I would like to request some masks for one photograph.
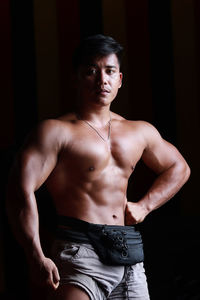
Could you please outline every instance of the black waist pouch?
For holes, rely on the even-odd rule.
[[[88,231],[87,234],[93,247],[94,247],[102,262],[108,265],[133,265],[140,262],[144,261],[143,245],[142,241],[141,234],[132,227],[126,226],[112,226],[106,225],[101,228],[94,228]]]
[[[79,238],[76,231],[73,240],[79,242],[83,242],[84,238],[88,239],[88,240],[94,248],[100,259],[103,264],[110,265],[133,265],[140,262],[143,262],[144,260],[143,244],[141,235],[139,231],[133,226],[104,225],[90,223],[80,220],[63,216],[59,216],[59,224],[69,226],[81,233]]]

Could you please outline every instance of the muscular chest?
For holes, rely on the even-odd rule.
[[[103,140],[97,136],[89,137],[91,136],[80,136],[75,139],[63,150],[61,158],[61,164],[69,169],[75,169],[83,172],[86,171],[101,171],[107,168],[111,168],[115,167],[125,172],[127,171],[128,173],[134,168],[142,153],[142,149],[139,142],[133,138],[130,140],[129,136],[123,135],[117,136],[113,134],[109,142]]]

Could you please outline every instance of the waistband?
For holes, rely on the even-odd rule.
[[[91,223],[78,219],[71,217],[63,216],[59,215],[58,217],[57,215],[58,226],[57,230],[56,235],[59,238],[72,241],[73,242],[90,243],[90,239],[88,235],[89,233],[93,234],[102,235],[108,235],[113,234],[111,235],[121,234],[127,237],[125,238],[127,239],[131,239],[133,244],[137,240],[141,238],[140,232],[137,230],[136,226],[129,226],[98,224]],[[60,227],[59,226],[66,226],[66,228]]]
[[[133,225],[129,226],[121,225],[114,225],[100,224],[90,223],[86,221],[84,221],[80,219],[75,218],[66,216],[58,215],[57,218],[57,223],[58,225],[70,227],[70,228],[75,229],[82,232],[86,232],[89,230],[96,231],[94,230],[100,231],[104,228],[106,227],[108,229],[123,230],[127,232],[132,231],[137,231],[137,226]]]
[[[60,239],[72,242],[83,243],[90,244],[90,240],[86,233],[84,232],[77,231],[69,229],[61,228],[57,228],[56,233],[56,237]]]

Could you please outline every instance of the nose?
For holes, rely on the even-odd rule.
[[[99,85],[102,86],[107,85],[107,75],[106,74],[102,69],[98,74],[97,80]]]

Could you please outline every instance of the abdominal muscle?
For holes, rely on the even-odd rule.
[[[52,197],[58,214],[77,218],[89,222],[98,224],[119,225],[124,225],[124,214],[127,201],[126,192],[129,178],[133,170],[132,167],[137,162],[132,159],[134,155],[132,148],[119,137],[115,138],[114,126],[112,132],[112,142],[110,147],[95,134],[88,135],[88,128],[81,127],[84,132],[80,135],[75,135],[71,141],[62,151],[60,155],[56,166],[47,181],[47,187]]]
[[[83,180],[76,180],[69,184],[69,180],[67,185],[68,186],[60,184],[62,182],[54,182],[54,180],[50,180],[47,187],[53,199],[58,216],[59,215],[69,216],[83,220],[89,222],[98,224],[117,225],[124,225],[124,217],[125,207],[127,202],[126,193],[127,183],[128,181],[123,178],[118,178],[117,183],[115,180],[109,183],[101,180],[95,180],[95,182],[83,182]]]

